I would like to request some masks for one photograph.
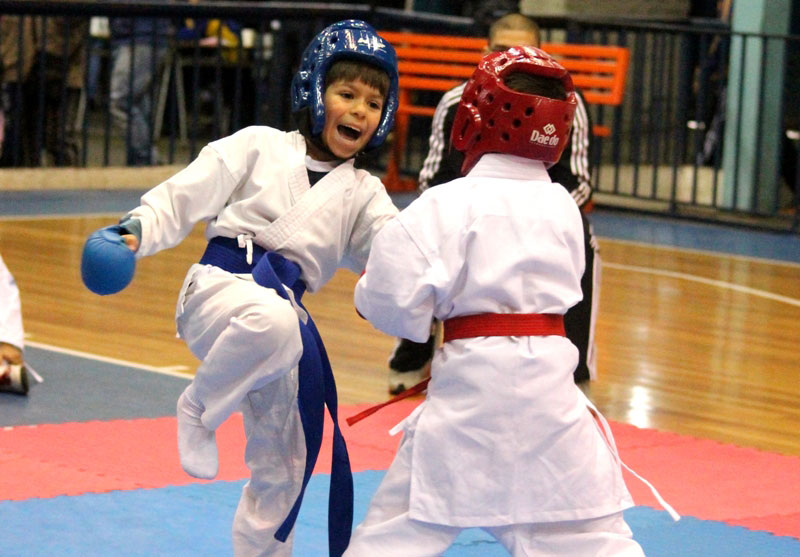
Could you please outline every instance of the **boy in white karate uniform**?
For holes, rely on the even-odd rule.
[[[190,268],[179,297],[176,317],[179,334],[202,362],[193,381],[178,400],[178,441],[181,463],[187,473],[198,478],[213,478],[217,473],[216,428],[234,411],[242,407],[247,439],[245,458],[252,475],[243,492],[233,525],[235,555],[291,555],[292,526],[319,449],[325,404],[336,424],[336,396],[332,375],[319,336],[300,300],[304,291],[318,291],[341,266],[361,273],[374,235],[397,212],[379,179],[353,166],[353,156],[381,145],[392,127],[397,101],[397,65],[395,51],[368,24],[354,19],[332,24],[313,39],[303,54],[301,65],[292,82],[292,105],[300,130],[288,133],[265,127],[250,127],[208,145],[188,167],[142,196],[141,205],[127,214],[113,232],[118,233],[139,258],[177,245],[199,221],[208,221],[205,234],[210,243],[200,262]],[[331,555],[341,555],[349,539],[352,517],[352,479],[343,438],[336,426],[329,530]]]
[[[425,192],[376,236],[365,273],[356,285],[356,309],[381,331],[420,342],[428,338],[432,317],[444,322],[444,343],[434,356],[426,400],[403,422],[404,439],[345,555],[349,557],[429,556],[442,554],[463,528],[483,527],[513,555],[622,556],[643,556],[621,512],[633,504],[623,480],[613,440],[605,438],[572,375],[578,361],[578,349],[564,336],[563,314],[581,299],[580,280],[584,270],[583,230],[578,206],[563,187],[550,181],[546,166],[558,161],[569,134],[577,101],[569,74],[550,56],[534,47],[517,47],[485,56],[464,91],[452,131],[452,145],[464,152],[463,177]]]

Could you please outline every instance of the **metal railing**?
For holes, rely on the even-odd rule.
[[[109,93],[111,60],[120,45],[127,45],[136,57],[136,46],[159,47],[163,38],[155,34],[117,39],[96,23],[115,17],[168,21],[176,31],[189,19],[231,22],[230,30],[218,25],[208,36],[185,37],[174,32],[167,40],[163,59],[147,58],[152,79],[145,93],[150,100],[148,144],[153,155],[143,163],[187,164],[205,143],[253,123],[291,129],[288,87],[302,49],[317,31],[330,22],[352,17],[368,20],[377,28],[476,36],[477,28],[470,18],[410,13],[369,4],[208,2],[196,4],[166,1],[127,3],[100,3],[84,1],[0,0],[0,25],[18,33],[0,35],[4,56],[16,48],[18,56],[5,65],[4,88],[11,133],[6,133],[2,166],[49,165],[107,166],[131,164],[133,99],[122,106],[128,121],[115,116]],[[754,57],[763,74],[757,81],[763,85],[771,52],[800,52],[800,37],[757,34],[735,34],[720,25],[645,23],[555,18],[542,18],[543,40],[628,46],[632,54],[625,97],[620,107],[590,106],[594,123],[610,126],[611,136],[594,138],[592,160],[596,203],[719,221],[734,221],[777,229],[797,230],[800,206],[799,127],[780,98],[764,98],[759,106],[773,109],[771,120],[725,122],[730,115],[742,113],[749,100],[745,91],[727,91],[733,50],[741,68]],[[412,122],[406,173],[416,175],[426,150],[429,120]],[[778,161],[770,167],[776,176],[750,175],[731,162],[749,140],[754,158]],[[29,87],[9,86],[9,76],[26,74]],[[366,159],[365,164],[380,170],[386,157]],[[60,26],[71,38],[47,36]],[[77,84],[66,77],[70,70],[81,73]],[[62,145],[74,142],[74,158]]]
[[[596,141],[594,156],[594,184],[600,200],[673,214],[725,220],[748,220],[740,217],[756,217],[755,223],[777,228],[797,229],[800,180],[797,168],[800,120],[787,92],[800,80],[796,68],[788,68],[792,55],[800,56],[800,36],[736,33],[718,25],[690,25],[572,22],[568,29],[574,42],[617,44],[632,49],[631,66],[623,105],[610,111],[601,107],[592,107],[595,119],[612,126],[612,137]],[[781,51],[787,63],[780,71],[786,84],[782,89],[765,77],[774,51]],[[748,156],[771,163],[769,171],[747,175],[735,159]],[[750,77],[757,85],[747,92],[747,59],[760,75]],[[749,122],[742,115],[755,105],[757,113]],[[739,80],[729,78],[729,71],[738,71]],[[772,114],[764,110],[771,104]]]

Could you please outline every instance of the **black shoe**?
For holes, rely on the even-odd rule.
[[[433,333],[425,343],[414,342],[406,339],[400,339],[389,362],[389,368],[388,389],[390,394],[396,395],[413,386],[430,376],[430,363],[433,355],[435,340]]]

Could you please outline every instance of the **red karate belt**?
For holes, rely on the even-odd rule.
[[[566,336],[565,332],[563,314],[495,314],[487,313],[461,316],[448,319],[443,322],[444,328],[443,342],[449,342],[454,340],[479,337],[500,336]],[[424,391],[431,378],[427,378],[416,385],[406,390],[385,402],[371,407],[346,419],[348,425],[352,425],[373,414],[384,407]]]
[[[566,336],[565,332],[563,315],[559,314],[488,314],[467,315],[451,318],[444,321],[444,342],[467,338],[495,336]]]

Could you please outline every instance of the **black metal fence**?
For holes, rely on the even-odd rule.
[[[797,161],[800,150],[800,113],[796,96],[800,81],[800,37],[735,32],[712,22],[691,25],[572,22],[567,28],[571,42],[625,45],[632,53],[624,102],[618,108],[592,107],[595,118],[611,127],[613,135],[596,142],[594,156],[594,184],[600,199],[676,214],[721,219],[755,216],[761,225],[797,229],[800,178]],[[752,157],[751,173],[740,162]]]
[[[1,166],[93,166],[188,163],[207,142],[254,123],[290,129],[289,84],[303,47],[317,31],[330,22],[352,17],[367,20],[378,28],[474,36],[481,34],[472,19],[405,12],[369,4],[262,2],[209,2],[196,4],[166,1],[129,3],[72,1],[0,0],[1,79],[6,121]],[[797,91],[800,37],[733,33],[725,27],[708,23],[664,24],[541,18],[545,41],[622,45],[632,54],[624,100],[619,107],[590,106],[594,123],[609,126],[611,136],[594,138],[592,162],[597,203],[717,220],[747,220],[749,224],[797,231],[800,205],[800,173],[797,162],[800,145],[800,119],[794,97],[784,91]],[[416,175],[427,147],[428,119],[412,121],[406,173]],[[761,95],[755,120],[737,116],[753,109],[752,88],[743,82],[746,70],[759,67],[755,82]],[[775,75],[765,75],[777,52],[782,54],[784,90],[777,92],[767,89]],[[766,171],[755,172],[739,163],[748,156],[765,163]],[[366,162],[379,170],[386,158]],[[729,79],[732,66],[741,79]],[[127,17],[129,26],[113,24]],[[730,82],[741,89],[728,92]]]

